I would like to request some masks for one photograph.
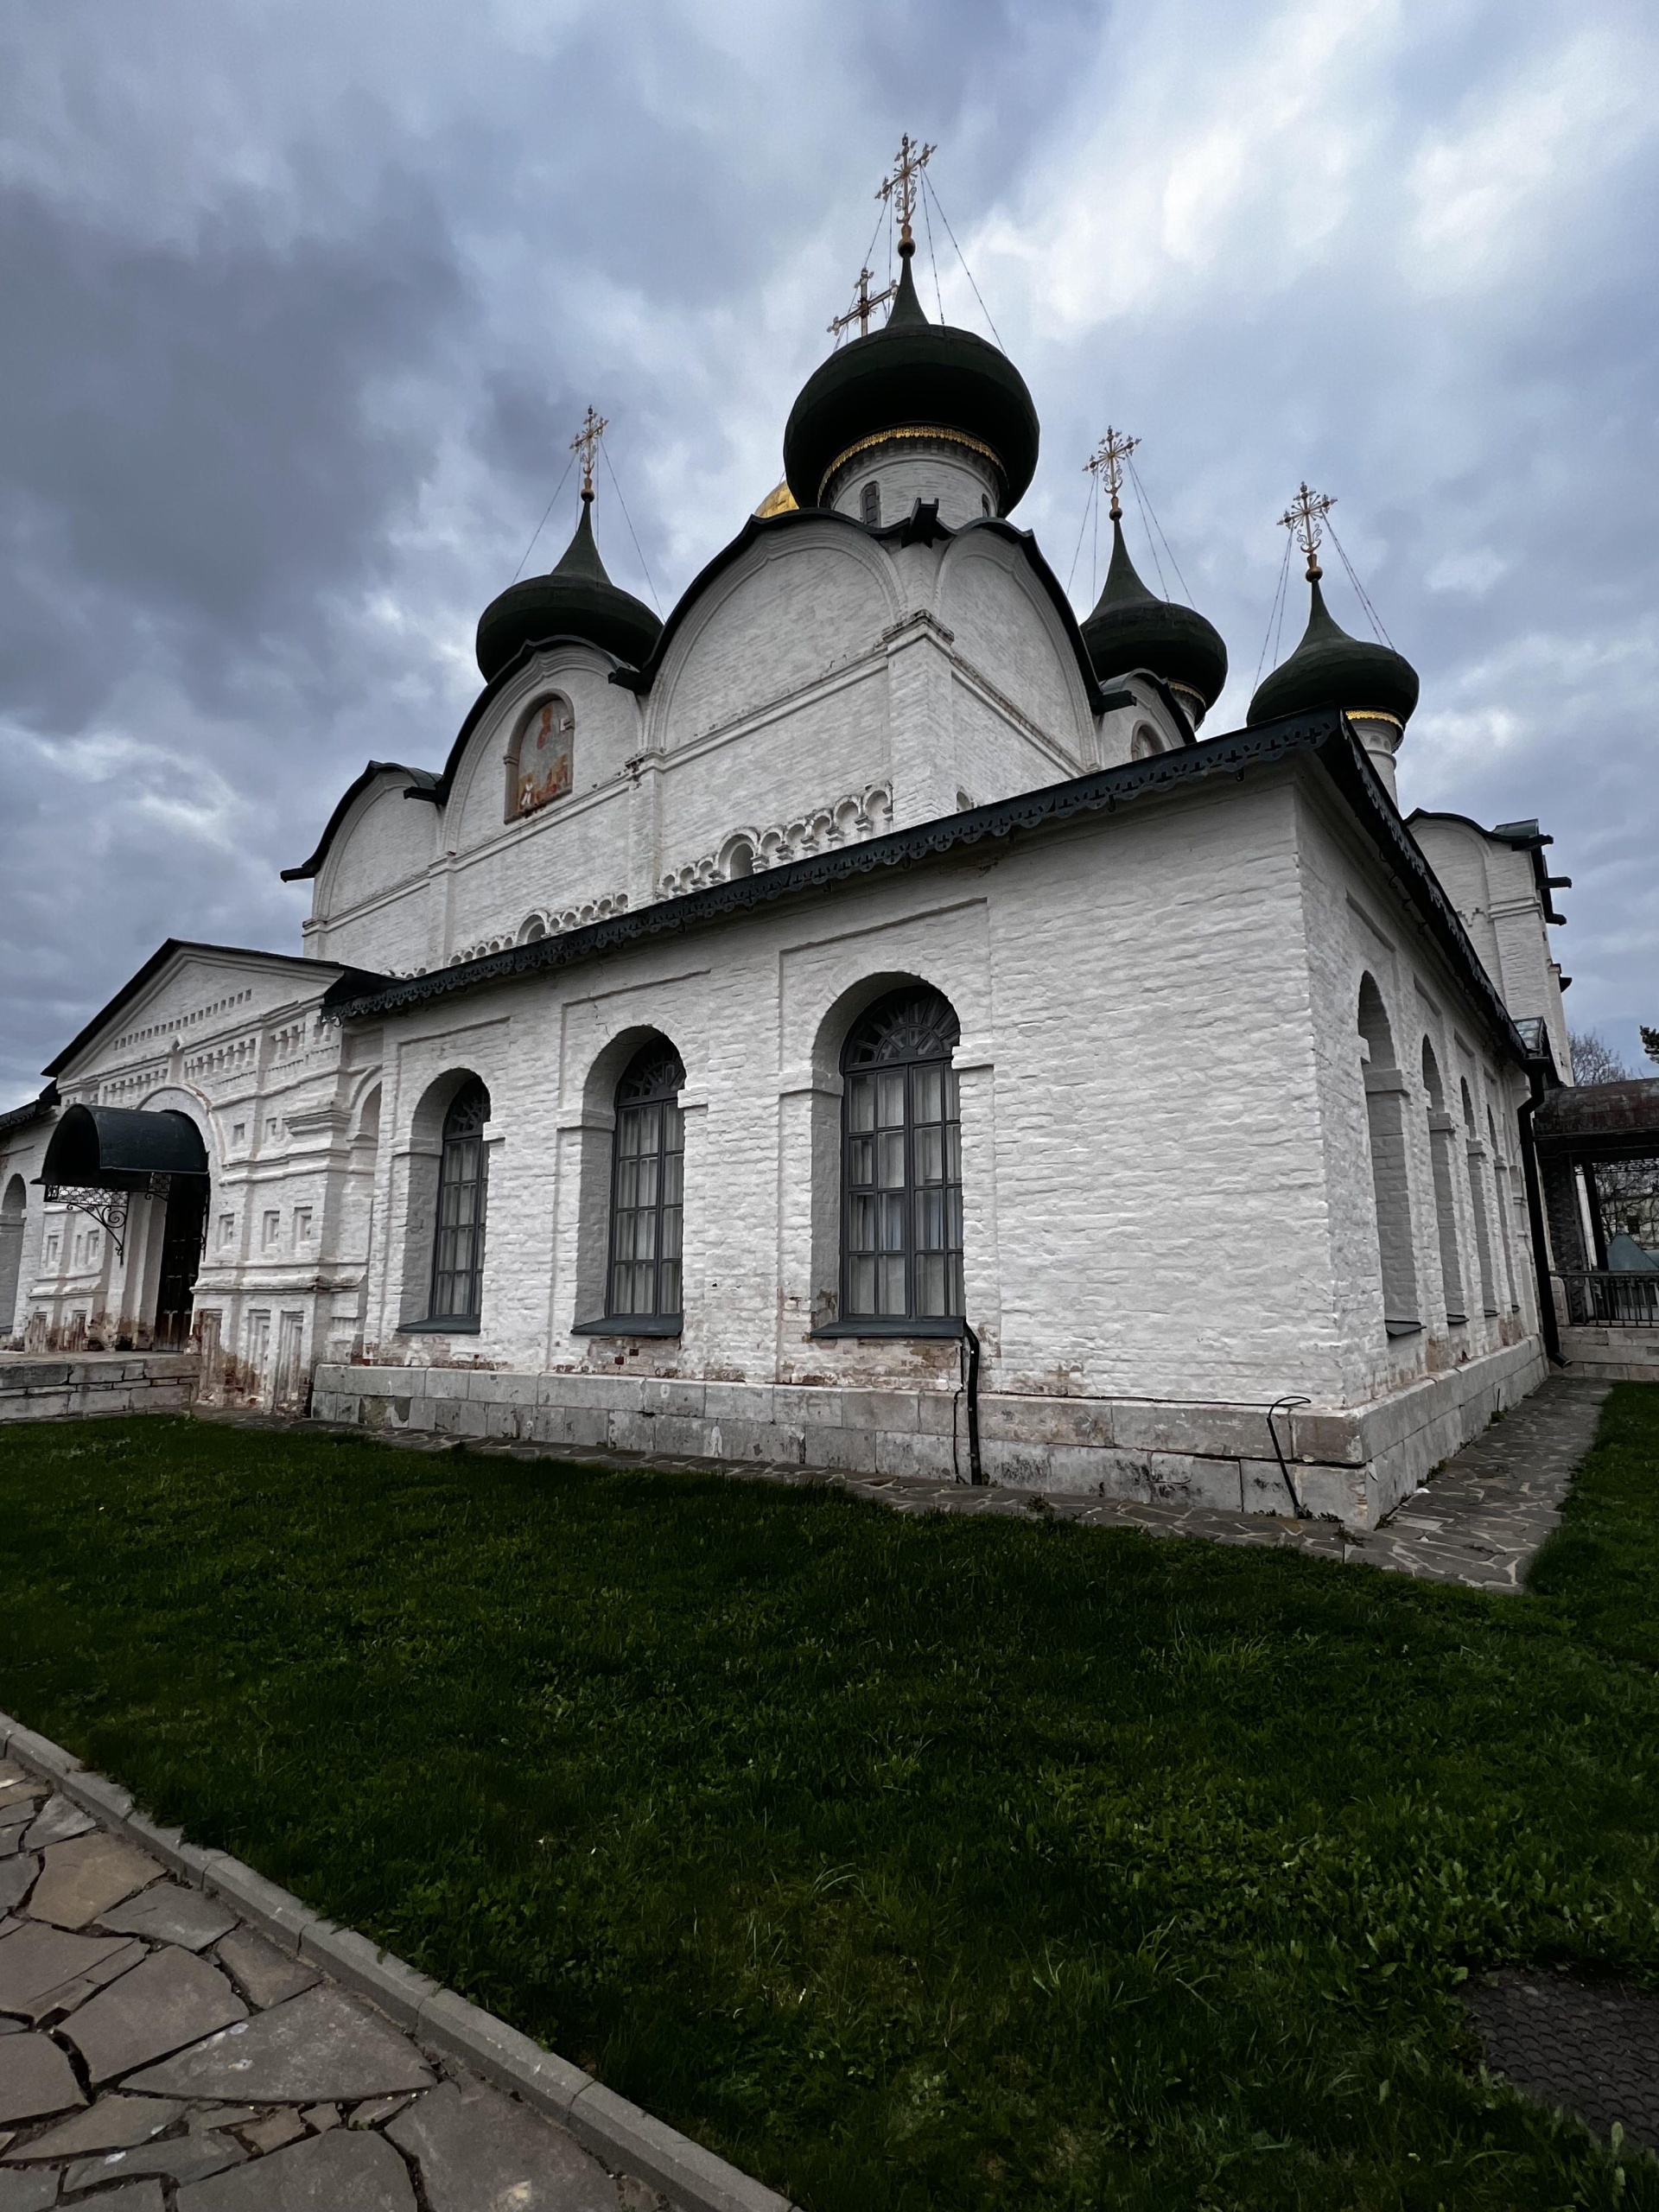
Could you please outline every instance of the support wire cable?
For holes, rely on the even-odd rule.
[[[1090,487],[1085,494],[1085,503],[1066,584],[1066,593],[1070,594],[1077,564],[1083,537],[1088,526],[1090,513],[1097,505],[1098,482],[1091,478]]]
[[[663,620],[663,608],[631,518],[620,485],[607,450],[601,443],[601,450],[618,497],[641,569],[644,573],[659,617]]]
[[[1147,524],[1149,538],[1154,531],[1160,537],[1187,604],[1192,605],[1192,594],[1185,581],[1172,544],[1140,478],[1132,459],[1126,456],[1126,465],[1132,486],[1143,512],[1143,521]]]
[[[947,216],[928,175],[924,171],[921,178],[925,198],[931,196],[934,204],[939,207],[942,222],[967,276],[976,298],[1000,349],[1006,352],[1005,347],[960,246],[955,237]]]
[[[1395,650],[1369,597],[1327,515],[1325,519],[1325,530],[1331,541],[1336,547],[1350,581],[1358,597],[1363,608],[1378,639],[1392,650]]]
[[[536,529],[514,572],[512,583],[518,580],[564,486],[575,462],[574,454],[567,465]]]
[[[931,230],[931,217],[928,212],[926,195],[922,201],[931,263],[935,282],[936,297],[941,326],[945,320],[936,254]]]
[[[1269,648],[1274,635],[1275,619],[1282,620],[1282,609],[1287,590],[1288,571],[1293,548],[1291,541],[1287,538],[1258,662],[1253,690],[1259,687]]]

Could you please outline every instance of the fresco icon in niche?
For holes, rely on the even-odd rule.
[[[524,816],[568,793],[572,788],[574,716],[568,701],[555,695],[532,708],[521,728],[514,760],[511,811],[515,816]]]

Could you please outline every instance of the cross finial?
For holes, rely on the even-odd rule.
[[[582,428],[570,443],[569,450],[581,454],[582,472],[581,495],[582,500],[591,502],[594,497],[593,474],[594,457],[599,442],[608,425],[607,418],[598,416],[590,404],[587,410]]]
[[[1307,557],[1306,580],[1312,582],[1319,581],[1323,572],[1316,554],[1323,537],[1323,519],[1336,503],[1335,496],[1313,493],[1304,480],[1300,486],[1298,495],[1280,519],[1281,525],[1292,531],[1294,540]]]
[[[875,196],[885,202],[896,201],[900,225],[900,248],[912,245],[912,226],[918,194],[918,179],[937,146],[912,141],[905,134],[891,174],[884,178]]]
[[[891,283],[880,292],[872,295],[868,288],[874,272],[864,267],[859,274],[854,302],[848,311],[834,319],[828,327],[829,333],[838,339],[855,321],[858,321],[861,336],[868,335],[871,316],[875,310],[893,299],[897,290],[897,285]]]
[[[1110,427],[1084,466],[1085,471],[1096,476],[1097,481],[1103,473],[1109,493],[1109,517],[1114,521],[1121,519],[1122,512],[1120,497],[1125,463],[1141,441]]]

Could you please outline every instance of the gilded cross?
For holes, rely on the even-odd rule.
[[[868,289],[874,272],[865,268],[861,270],[854,303],[849,310],[834,319],[827,327],[830,334],[837,338],[856,321],[859,325],[861,337],[868,334],[870,318],[876,309],[892,300],[898,288],[891,282],[881,292],[873,295]]]
[[[607,426],[607,419],[598,416],[590,404],[587,410],[583,427],[570,442],[570,450],[581,455],[582,470],[582,497],[585,501],[594,498],[593,474],[594,457],[598,444]]]
[[[1281,525],[1292,531],[1294,540],[1307,558],[1306,579],[1316,582],[1323,573],[1316,555],[1323,537],[1323,520],[1336,502],[1335,496],[1312,493],[1305,481],[1300,486],[1298,495],[1280,519]]]
[[[1122,511],[1120,497],[1125,465],[1141,441],[1110,426],[1084,467],[1098,480],[1103,474],[1109,492],[1109,518],[1115,521],[1121,518]]]
[[[918,180],[936,146],[911,141],[906,133],[891,175],[884,178],[875,196],[885,202],[896,201],[900,224],[900,244],[912,243],[912,225],[918,195]]]

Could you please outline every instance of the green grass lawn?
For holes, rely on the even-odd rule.
[[[1617,1389],[1534,1596],[1497,1599],[1291,1556],[1030,1522],[915,1521],[831,1494],[247,1430],[162,1417],[0,1429],[0,1705],[124,1783],[199,1841],[228,1848],[820,2212],[947,2212],[947,2208],[1536,2208],[1659,2206],[1659,2171],[1483,2081],[1456,1993],[1466,1974],[1508,1960],[1583,1961],[1659,1981],[1659,1389]]]

